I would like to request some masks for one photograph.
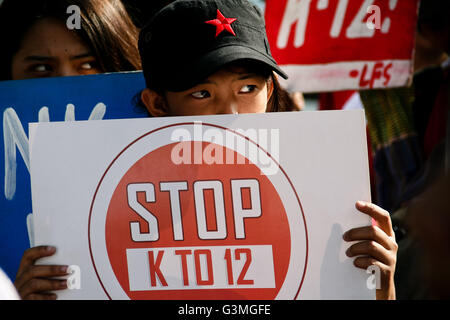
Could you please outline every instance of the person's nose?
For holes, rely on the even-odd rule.
[[[75,76],[79,75],[78,71],[70,64],[61,64],[58,69],[56,73],[56,76],[62,77],[71,76]]]
[[[216,103],[217,108],[216,110],[216,114],[238,114],[239,112],[238,104],[236,100],[233,96],[234,95],[226,95],[228,96],[221,97]]]

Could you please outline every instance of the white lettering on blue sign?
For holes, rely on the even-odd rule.
[[[16,174],[17,166],[16,145],[28,170],[30,173],[30,168],[29,141],[21,122],[16,112],[13,108],[7,108],[3,114],[3,125],[4,145],[5,165],[4,192],[6,199],[11,200],[13,199],[16,191]],[[99,102],[93,109],[88,120],[102,120],[106,112],[106,104]],[[65,121],[75,121],[75,106],[72,104],[68,104],[66,108]],[[39,111],[38,116],[39,122],[50,122],[48,107],[42,107]]]

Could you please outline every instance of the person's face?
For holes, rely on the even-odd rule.
[[[273,90],[273,83],[262,76],[248,71],[240,67],[229,67],[218,71],[194,87],[188,90],[180,92],[172,92],[168,91],[162,96],[149,89],[145,89],[142,94],[142,99],[151,115],[156,116],[177,116],[200,115],[229,114],[254,113],[264,113]]]
[[[84,44],[75,32],[69,30],[62,22],[48,17],[37,22],[28,30],[23,39],[20,48],[12,58],[12,80],[47,77],[70,76],[96,74],[101,72],[95,57],[88,47]]]

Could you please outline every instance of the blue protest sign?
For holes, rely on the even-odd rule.
[[[23,253],[30,245],[27,227],[27,217],[32,211],[30,180],[29,166],[28,131],[28,123],[33,122],[140,118],[148,116],[146,110],[138,104],[140,91],[146,86],[141,72],[128,72],[86,76],[8,81],[0,82],[0,109],[3,116],[2,127],[1,149],[4,154],[0,159],[0,173],[3,180],[3,185],[0,197],[0,266],[10,278],[14,279]]]

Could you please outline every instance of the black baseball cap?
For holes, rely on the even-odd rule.
[[[240,60],[249,60],[259,62],[263,68],[269,68],[287,80],[287,76],[272,57],[265,29],[264,17],[257,6],[245,0],[178,0],[161,9],[140,32],[139,47],[147,87],[154,90],[183,91],[193,87],[212,74],[227,64]]]

